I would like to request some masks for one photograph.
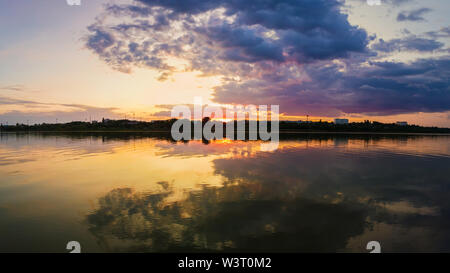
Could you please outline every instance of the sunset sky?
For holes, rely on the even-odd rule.
[[[280,105],[281,119],[319,119],[330,120],[339,117],[357,121],[368,119],[385,122],[406,121],[413,124],[450,127],[450,2],[446,0],[381,0],[381,6],[369,6],[365,0],[134,0],[107,1],[101,0],[81,0],[81,6],[68,6],[65,0],[0,0],[0,123],[34,123],[108,118],[165,119],[174,104],[193,104],[195,97],[202,96],[205,103],[232,104]]]

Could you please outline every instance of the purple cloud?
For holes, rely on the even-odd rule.
[[[411,35],[404,38],[393,39],[388,41],[385,41],[382,39],[372,45],[372,49],[378,51],[387,53],[397,51],[413,51],[428,52],[440,49],[444,46],[444,43],[437,41],[433,39],[429,39],[417,37],[413,35]]]

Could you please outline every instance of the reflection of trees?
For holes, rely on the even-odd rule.
[[[199,191],[188,193],[186,198],[181,201],[169,203],[165,199],[173,193],[170,187],[156,193],[136,193],[128,188],[116,189],[99,199],[99,208],[87,217],[91,232],[107,247],[114,251],[258,251],[334,251],[344,248],[348,239],[363,232],[365,225],[366,209],[360,205],[353,203],[334,204],[309,200],[298,197],[279,197],[269,194],[270,190],[261,188],[261,185],[240,183],[217,188],[213,187],[205,187]],[[113,247],[107,244],[121,245]],[[118,238],[120,242],[116,244]]]

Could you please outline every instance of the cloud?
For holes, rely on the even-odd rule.
[[[382,5],[387,4],[395,6],[400,6],[407,3],[412,2],[412,0],[381,0]],[[350,2],[355,1],[356,1],[366,5],[368,4],[368,0],[345,0]]]
[[[411,2],[411,0],[389,0],[385,1],[387,2],[394,5],[400,5],[404,4],[408,2]]]
[[[22,99],[17,99],[8,97],[0,96],[0,105],[18,105],[31,106],[31,107],[35,106],[50,105],[50,104],[36,102],[34,101]]]
[[[437,31],[429,31],[424,34],[434,39],[441,38],[450,38],[450,27],[444,27]]]
[[[364,30],[350,24],[347,19],[347,15],[340,12],[341,2],[336,0],[324,0],[242,1],[204,0],[200,1],[142,1],[134,5],[108,6],[102,19],[88,27],[89,34],[86,38],[86,47],[115,69],[129,73],[133,66],[155,69],[166,75],[163,79],[179,69],[169,64],[174,57],[184,60],[187,64],[180,70],[197,70],[207,73],[229,74],[239,68],[241,64],[269,62],[296,62],[300,64],[314,61],[348,57],[352,53],[362,53],[366,51],[369,38]],[[117,24],[117,18],[121,18],[125,22]],[[112,16],[114,20],[107,20]]]
[[[399,13],[397,17],[397,21],[401,22],[404,21],[423,21],[425,20],[423,17],[424,14],[431,11],[431,9],[427,8],[422,8],[418,9],[409,11],[403,11]]]
[[[412,51],[427,52],[431,52],[440,49],[444,46],[444,43],[431,39],[421,38],[414,35],[410,35],[404,38],[392,39],[388,41],[384,41],[383,39],[379,39],[377,42],[372,45],[372,49],[379,51],[388,53],[396,51]]]
[[[266,60],[280,62],[284,62],[283,50],[282,46],[274,40],[262,38],[257,30],[246,28],[234,27],[228,24],[225,24],[220,26],[206,27],[199,30],[201,33],[210,39],[214,40],[220,47],[224,49],[223,54],[221,58],[225,60],[235,61],[254,62],[262,61]]]
[[[13,92],[20,91],[24,91],[26,90],[25,86],[18,84],[16,85],[0,86],[0,90],[9,91],[15,91]]]
[[[6,109],[0,113],[0,120],[4,123],[9,122],[10,124],[21,123],[26,123],[28,120],[29,124],[47,122],[54,123],[57,118],[59,122],[68,122],[72,121],[93,119],[99,120],[104,117],[113,118],[118,118],[119,114],[115,112],[119,109],[112,107],[98,107],[80,104],[67,104],[53,103],[39,102],[31,100],[11,98],[9,97],[0,96],[0,106],[8,107],[10,110]],[[20,108],[21,110],[16,110]]]
[[[263,76],[259,78],[246,81],[231,80],[216,88],[213,95],[215,102],[224,103],[272,104],[279,105],[282,112],[294,115],[302,115],[335,116],[343,114],[359,113],[369,115],[386,115],[416,112],[437,112],[450,110],[450,94],[449,83],[450,59],[447,57],[438,59],[422,59],[411,63],[391,62],[371,62],[368,66],[322,63],[312,64],[304,67],[302,79],[297,79],[292,76],[290,81],[279,81],[273,78]]]
[[[129,73],[133,67],[143,67],[159,71],[159,80],[169,79],[174,72],[198,71],[206,75],[222,75],[222,83],[213,90],[213,102],[228,104],[280,105],[281,111],[289,115],[301,115],[336,116],[346,114],[388,115],[401,113],[450,111],[448,72],[449,57],[422,59],[410,63],[396,62],[374,62],[375,57],[379,54],[401,51],[442,53],[444,44],[431,35],[445,35],[446,29],[419,37],[409,33],[405,37],[385,41],[368,35],[364,29],[350,24],[346,15],[341,10],[343,1],[331,0],[259,0],[251,1],[229,0],[177,1],[139,0],[130,5],[110,5],[94,24],[88,28],[86,47],[115,69]],[[404,14],[406,19],[415,20],[429,10],[425,8]],[[393,5],[401,5],[408,1],[389,1]],[[168,108],[154,115],[166,116]]]

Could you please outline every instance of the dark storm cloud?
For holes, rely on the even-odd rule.
[[[423,52],[432,51],[440,49],[444,46],[444,43],[437,41],[433,39],[429,39],[417,37],[413,35],[411,35],[404,38],[393,39],[388,41],[384,41],[383,39],[379,39],[377,42],[372,45],[372,49],[383,52],[388,52],[386,53],[397,51],[418,51]]]
[[[115,5],[108,5],[106,8],[107,11],[117,16],[125,15],[134,16],[132,17],[141,16],[147,16],[151,14],[152,13],[152,9],[148,7],[139,6],[131,5],[125,5],[121,6]]]
[[[349,52],[363,52],[366,47],[368,38],[365,31],[349,24],[346,15],[340,12],[341,2],[333,0],[268,0],[246,1],[235,0],[229,1],[218,0],[214,1],[182,1],[148,1],[141,1],[152,7],[156,6],[168,8],[174,12],[186,14],[195,14],[220,7],[225,8],[227,16],[236,15],[236,21],[232,24],[225,24],[219,27],[213,27],[206,32],[208,38],[214,41],[222,42],[227,41],[237,41],[236,43],[227,45],[245,54],[239,55],[233,54],[234,60],[239,60],[239,56],[245,61],[256,58],[261,59],[282,61],[282,53],[301,62],[311,59],[328,59],[347,56]],[[279,39],[273,40],[250,28],[255,26],[274,31]]]
[[[234,28],[229,25],[221,25],[223,26],[212,27],[201,29],[199,32],[216,41],[221,47],[225,49],[224,55],[220,56],[224,59],[235,61],[255,62],[265,60],[269,60],[281,62],[284,60],[282,45],[273,41],[268,41],[260,36],[254,30],[242,28]]]
[[[450,58],[440,59],[423,59],[409,64],[397,62],[373,62],[367,67],[348,67],[346,71],[342,71],[342,66],[336,64],[330,65],[317,64],[306,67],[305,72],[308,76],[309,80],[290,82],[278,82],[263,78],[245,82],[231,81],[215,89],[214,98],[216,102],[229,103],[238,102],[252,104],[280,104],[283,112],[291,114],[303,115],[307,114],[314,115],[336,116],[342,113],[362,113],[370,115],[385,115],[416,112],[437,112],[450,110]]]
[[[107,48],[113,45],[115,41],[113,35],[99,28],[95,28],[95,26],[91,26],[87,29],[93,34],[89,36],[86,42],[87,47],[93,50],[98,54],[102,54]]]
[[[126,40],[130,32],[143,31],[154,29],[160,29],[161,23],[152,24],[145,20],[136,20],[130,24],[118,24],[108,29],[98,24],[94,24],[88,27],[91,34],[86,39],[86,47],[93,51],[105,62],[112,67],[120,71],[128,73],[130,70],[129,65],[132,64],[141,67],[155,68],[161,70],[171,70],[171,67],[167,64],[157,55],[169,50],[171,46],[164,43],[153,44],[149,41],[138,43]]]
[[[341,110],[348,113],[364,113],[378,115],[383,115],[416,112],[437,112],[450,110],[450,90],[449,86],[450,72],[450,59],[447,58],[443,59],[427,59],[419,60],[410,64],[391,62],[385,62],[373,63],[374,67],[364,72],[358,77],[344,77],[344,81],[342,87],[350,91],[352,104],[343,105]]]
[[[450,66],[450,62],[449,58],[443,58],[439,59],[421,59],[411,64],[400,63],[392,62],[371,62],[376,68],[368,75],[383,76],[397,77],[410,76],[419,76],[427,78],[444,79],[449,76]]]
[[[132,35],[129,30],[137,30],[145,32],[149,36],[175,22],[179,22],[189,41],[173,39],[166,41],[166,46],[180,48],[183,44],[202,43],[203,55],[209,48],[219,52],[218,58],[240,62],[274,61],[281,62],[293,60],[299,62],[347,57],[351,52],[364,52],[369,40],[365,31],[349,23],[346,15],[340,12],[341,2],[334,0],[305,0],[297,1],[289,0],[277,1],[273,0],[267,1],[212,1],[204,0],[202,1],[138,1],[145,5],[109,6],[106,11],[113,15],[149,16],[153,23],[140,20],[136,20],[132,23],[116,25],[108,28],[99,24],[91,25],[88,29],[91,33],[87,39],[86,45],[113,66],[118,65],[130,64],[142,66],[142,59],[137,60],[131,55],[123,56],[121,48],[125,46],[124,39],[114,41],[115,35],[129,40]],[[156,56],[167,53],[156,48],[161,40],[149,40],[143,51],[148,55]],[[196,15],[217,12],[218,8],[226,9],[222,15],[210,15],[210,20],[199,24]],[[160,63],[152,63],[144,65],[162,70],[166,68]],[[206,48],[207,43],[211,44]]]
[[[424,14],[431,11],[431,9],[427,8],[422,8],[418,9],[409,11],[403,11],[399,13],[397,17],[397,21],[423,21],[425,20],[423,17]]]

